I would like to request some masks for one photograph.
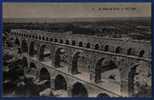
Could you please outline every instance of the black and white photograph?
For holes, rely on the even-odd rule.
[[[102,3],[28,3],[10,3],[5,2],[3,5],[3,52],[3,95],[5,97],[31,97],[35,96],[56,97],[127,97],[152,97],[152,46],[151,3],[136,3],[132,2],[126,3]]]

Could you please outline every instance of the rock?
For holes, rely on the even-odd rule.
[[[38,94],[41,96],[54,96],[50,88],[47,88],[45,89]]]

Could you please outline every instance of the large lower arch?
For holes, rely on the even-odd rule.
[[[50,60],[51,56],[51,53],[50,48],[46,45],[42,45],[40,48],[39,56],[39,60],[42,61],[50,61],[51,59]]]
[[[28,45],[26,40],[23,40],[21,45],[21,49],[23,53],[27,53],[26,52],[28,53]]]
[[[55,67],[61,67],[60,63],[63,59],[62,60],[61,54],[62,56],[65,52],[63,48],[58,48],[55,53],[55,62],[54,63]]]
[[[20,42],[18,38],[16,38],[14,42],[15,44],[15,46],[19,47],[20,46]]]
[[[142,95],[146,96],[150,96],[151,94],[151,79],[150,70],[152,69],[148,66],[149,65],[143,62],[142,62],[135,64],[130,70],[128,76],[128,92],[129,96],[144,96]]]
[[[71,73],[74,74],[78,74],[79,73],[78,66],[78,60],[80,56],[80,52],[78,52],[74,54],[72,61],[72,66]]]
[[[83,55],[85,54],[81,51],[76,51],[78,52],[75,52],[72,58],[72,65],[71,72],[72,74],[76,74],[89,73],[89,71],[90,65],[86,62],[89,62],[89,59],[86,58],[88,58],[87,55]]]
[[[77,83],[74,84],[71,91],[72,95],[72,96],[79,97],[88,97],[88,93],[86,88],[85,87],[82,83],[77,82]]]
[[[109,59],[110,60],[103,58],[101,58],[101,59],[97,61],[95,69],[95,81],[96,83],[100,81],[101,81],[102,77],[102,73],[104,73],[104,72],[112,70],[118,68],[118,67],[113,61]],[[112,75],[108,78],[114,79],[115,77],[116,76]],[[119,76],[120,76],[120,75],[119,74]]]
[[[41,84],[39,84],[39,89],[40,87],[39,91],[43,91],[48,88],[49,90],[51,87],[50,83],[51,85],[50,75],[49,71],[45,68],[42,68],[40,71],[39,76],[39,80]]]
[[[67,83],[65,79],[62,75],[57,75],[55,79],[55,90],[67,90]]]
[[[46,68],[42,68],[40,71],[39,77],[40,81],[45,80],[50,80],[50,75],[47,69]]]
[[[33,40],[30,44],[29,50],[29,54],[30,56],[34,56],[37,55],[37,47],[35,42]]]

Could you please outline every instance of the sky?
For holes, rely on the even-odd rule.
[[[62,3],[4,3],[3,6],[3,18],[78,18],[97,17],[147,17],[151,16],[151,4],[149,3],[64,3],[66,4]]]

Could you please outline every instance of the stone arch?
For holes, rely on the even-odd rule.
[[[79,74],[84,73],[89,73],[90,69],[90,64],[89,66],[90,62],[86,54],[83,54],[85,53],[81,51],[77,51],[73,54],[72,58],[72,62],[71,73],[73,74],[77,74],[81,73]]]
[[[90,43],[87,43],[86,47],[89,48],[90,48]]]
[[[51,59],[50,60],[51,56],[51,51],[49,46],[47,45],[43,45],[40,47],[39,56],[39,60],[42,61],[50,61]]]
[[[132,48],[129,48],[127,51],[127,55],[132,55]]]
[[[18,38],[16,38],[14,42],[16,46],[20,47],[18,46],[20,46],[20,42]]]
[[[112,70],[118,68],[117,64],[111,59],[107,58],[104,58],[104,57],[100,59],[96,62],[95,73],[95,82],[97,83],[101,81],[102,77],[102,73],[104,73],[104,72]],[[113,79],[116,77],[112,75],[110,76],[108,77],[112,79]]]
[[[29,38],[33,37],[31,36],[33,35],[29,35]]]
[[[54,42],[58,42],[58,39],[56,38],[55,37]]]
[[[118,46],[115,51],[115,53],[121,53],[122,52],[122,48],[119,46]]]
[[[29,54],[30,56],[34,56],[37,55],[37,47],[36,42],[32,41],[30,44],[29,50]]]
[[[35,37],[33,34],[32,36],[33,40]],[[26,35],[27,34],[23,35],[26,36]]]
[[[64,40],[60,39],[60,43],[63,43],[63,41]]]
[[[145,53],[145,52],[146,51],[142,50],[140,51],[138,56],[141,57],[143,57]]]
[[[95,47],[96,50],[100,49],[99,48],[99,44],[96,44]]]
[[[46,37],[42,36],[42,40],[45,40],[45,38]]]
[[[40,69],[39,77],[40,81],[45,80],[50,80],[50,75],[49,71],[45,68],[44,67]]]
[[[83,47],[83,44],[80,40],[79,45],[79,47]]]
[[[109,51],[109,45],[105,45],[104,47],[104,51]]]
[[[41,36],[39,34],[39,40],[41,40]]]
[[[69,40],[67,40],[66,39],[65,44],[69,44]]]
[[[64,77],[65,76],[59,75],[58,74],[55,78],[55,90],[67,90],[67,83]]]
[[[50,38],[50,41],[53,41],[53,38]]]
[[[88,97],[88,93],[87,90],[83,84],[79,82],[75,82],[77,83],[73,84],[71,92],[72,96],[77,97]]]
[[[72,45],[75,46],[76,44],[75,40],[72,40]]]
[[[100,93],[96,96],[99,97],[111,97],[106,93]]]
[[[23,53],[27,52],[28,54],[28,44],[26,40],[22,40],[21,48]]]
[[[52,87],[50,86],[51,82],[50,84],[51,79],[50,81],[50,75],[49,71],[45,68],[41,68],[39,75],[39,80],[42,81],[46,81],[46,82],[43,87],[43,89],[48,88]]]
[[[60,64],[60,63],[62,60],[61,54],[62,56],[65,52],[66,51],[62,48],[58,48],[55,53],[55,62],[54,63],[55,67],[58,67],[56,68],[61,67],[62,67]]]
[[[74,74],[78,74],[79,73],[78,66],[78,59],[80,55],[80,52],[76,52],[73,56],[72,63],[71,73]]]

